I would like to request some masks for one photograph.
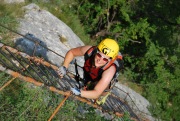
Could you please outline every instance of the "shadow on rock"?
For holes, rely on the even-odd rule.
[[[45,59],[46,61],[48,60],[47,56],[47,52],[48,50],[46,49],[47,47],[45,43],[38,38],[33,35],[33,34],[28,33],[23,37],[25,38],[18,38],[15,43],[16,48],[17,48],[31,56],[37,56],[41,58],[41,57]]]

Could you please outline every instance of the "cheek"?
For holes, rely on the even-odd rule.
[[[96,59],[96,56],[94,60],[96,61],[94,61],[96,66],[99,66],[97,67],[105,65],[107,63],[101,59],[97,57]]]
[[[94,61],[96,61],[100,59],[99,57],[95,56],[94,59]]]

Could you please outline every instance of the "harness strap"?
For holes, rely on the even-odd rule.
[[[81,78],[78,72],[78,68],[76,58],[74,63],[75,65],[75,73],[76,71],[75,79],[78,83],[79,87],[77,88],[81,89],[83,86],[81,79]]]
[[[97,52],[97,47],[96,46],[92,46],[89,50],[88,49],[84,56],[86,61],[88,58],[89,60],[89,56],[90,57]]]
[[[96,103],[99,105],[103,105],[106,101],[107,97],[111,94],[110,90],[109,92],[106,92],[108,93],[104,95],[106,96],[101,96],[97,101],[96,99]]]

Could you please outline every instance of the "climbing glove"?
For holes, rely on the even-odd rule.
[[[70,89],[74,95],[76,95],[80,96],[81,94],[81,93],[80,89],[76,88],[72,88]]]
[[[64,66],[60,66],[62,67],[59,67],[57,71],[58,75],[62,78],[64,77],[65,74],[66,76],[67,68]]]

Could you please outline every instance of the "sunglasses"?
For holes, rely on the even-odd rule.
[[[98,51],[96,54],[98,57],[103,59],[103,61],[107,62],[111,59],[109,59],[105,57]]]

